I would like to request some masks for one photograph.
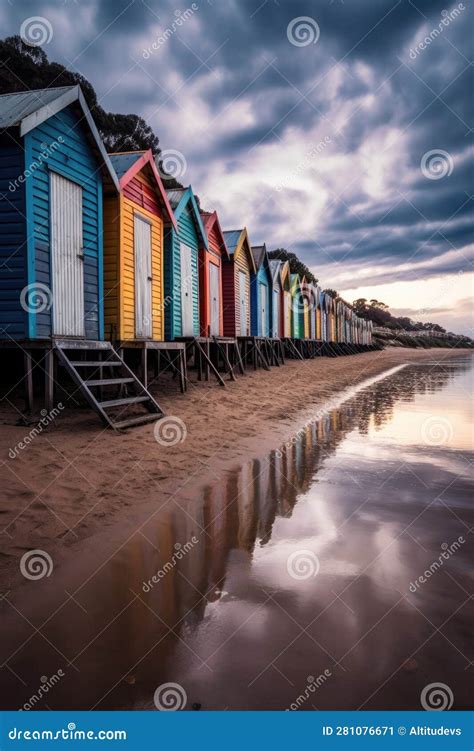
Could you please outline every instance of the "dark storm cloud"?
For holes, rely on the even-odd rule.
[[[24,17],[44,14],[54,25],[55,35],[47,50],[49,56],[77,68],[93,82],[105,107],[115,112],[137,112],[150,120],[165,148],[176,145],[168,141],[185,130],[180,146],[186,153],[194,188],[200,193],[199,181],[218,163],[238,182],[249,172],[255,176],[253,210],[246,221],[253,238],[297,251],[310,266],[335,262],[385,265],[387,280],[395,266],[440,256],[440,264],[424,270],[425,276],[455,271],[466,259],[449,253],[470,243],[472,161],[466,152],[472,141],[473,114],[471,48],[472,13],[466,1],[457,17],[439,31],[443,12],[459,6],[442,0],[347,0],[343,3],[329,0],[214,0],[199,2],[192,18],[175,30],[166,43],[147,57],[143,53],[176,18],[177,5],[170,0],[80,0],[76,2],[26,0],[1,9],[6,34],[17,33]],[[302,208],[311,217],[312,188],[290,185],[277,195],[265,181],[265,172],[275,164],[258,162],[260,173],[251,172],[263,149],[285,143],[290,132],[300,138],[302,161],[315,131],[332,139],[330,145],[308,167],[307,176],[328,189],[326,208],[315,216],[313,230],[301,229],[295,217]],[[296,48],[287,38],[287,25],[299,15],[316,19],[320,32],[318,43]],[[425,154],[442,148],[452,161],[442,179],[427,178],[420,166]],[[379,190],[370,184],[379,159],[384,166]],[[195,130],[182,128],[183,111],[193,122],[196,110]],[[424,51],[418,46],[434,28],[438,30]],[[66,46],[62,37],[65,19],[71,27]],[[89,22],[83,29],[75,20],[81,12]],[[272,160],[285,162],[285,146]],[[182,13],[193,4],[187,0],[179,6]],[[395,134],[385,143],[384,134]]]

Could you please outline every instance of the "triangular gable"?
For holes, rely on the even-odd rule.
[[[265,267],[267,276],[270,282],[273,283],[273,276],[267,251],[265,243],[261,246],[252,246],[252,256],[253,254],[256,269],[259,270],[263,266]]]
[[[272,275],[273,284],[278,283],[281,288],[283,286],[281,274],[282,266],[282,262],[278,259],[269,259],[270,270]]]
[[[118,180],[82,92],[80,85],[68,87],[62,87],[55,89],[45,89],[0,96],[0,128],[19,126],[22,137],[70,105],[75,104],[79,107],[82,113],[82,120],[86,128],[92,148],[95,152],[107,179],[112,183],[115,189],[119,191]]]
[[[292,274],[294,273],[290,274],[290,289],[293,294],[297,287],[300,287],[300,278],[298,274]]]
[[[177,228],[176,220],[160,176],[158,172],[152,151],[150,149],[143,152],[133,152],[113,154],[110,155],[112,164],[117,166],[119,181],[119,185],[121,190],[142,170],[147,166],[150,170],[156,183],[161,203],[167,215],[167,219]],[[136,159],[133,158],[136,153]]]
[[[200,213],[194,194],[194,192],[191,185],[183,191],[181,197],[174,210],[174,216],[177,223],[180,216],[186,207],[190,204],[195,226],[198,234],[199,234],[204,245],[208,250],[208,239],[202,222]]]
[[[212,212],[207,212],[201,211],[201,217],[203,221],[204,228],[208,237],[212,231],[215,231],[219,238],[218,243],[221,250],[225,255],[228,260],[229,258],[229,252],[216,210]]]
[[[290,275],[289,262],[285,261],[281,263],[280,271],[280,275],[282,286],[285,289],[290,290]]]
[[[225,231],[224,234],[228,247],[230,256],[236,255],[244,246],[250,262],[251,270],[256,273],[255,261],[254,260],[248,235],[247,229],[245,228],[238,230]],[[231,241],[230,245],[228,239],[229,237]]]

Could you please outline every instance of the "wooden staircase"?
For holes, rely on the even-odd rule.
[[[155,421],[164,416],[163,410],[141,382],[130,369],[109,342],[64,339],[54,341],[54,350],[59,362],[64,368],[89,404],[99,415],[106,425],[116,430],[123,429]]]

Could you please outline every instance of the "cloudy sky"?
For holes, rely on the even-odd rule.
[[[416,320],[435,320],[450,329],[473,335],[470,313],[473,284],[472,187],[473,163],[472,8],[471,0],[450,4],[443,0],[206,0],[176,4],[174,0],[5,0],[0,9],[0,27],[5,35],[15,34],[33,15],[47,19],[47,55],[86,76],[94,86],[103,107],[111,111],[138,113],[151,123],[182,182],[192,184],[205,208],[218,210],[225,229],[247,226],[254,245],[265,241],[269,249],[282,246],[297,253],[313,270],[323,287],[337,288],[350,302],[358,296],[375,297]]]

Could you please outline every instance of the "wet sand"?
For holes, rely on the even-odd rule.
[[[176,384],[160,384],[154,391],[168,415],[178,416],[186,427],[186,439],[173,447],[157,444],[152,426],[137,428],[121,435],[103,429],[96,416],[88,410],[65,409],[46,430],[22,450],[15,449],[31,429],[13,424],[18,416],[8,403],[2,403],[0,414],[1,499],[0,504],[2,539],[0,562],[2,592],[13,590],[26,583],[18,568],[21,556],[30,549],[45,549],[58,566],[73,556],[79,545],[83,555],[85,540],[93,551],[95,538],[113,540],[114,545],[126,540],[144,514],[155,513],[172,499],[190,497],[205,483],[219,478],[234,465],[278,445],[307,419],[314,418],[329,399],[342,390],[399,364],[424,361],[440,361],[453,355],[452,350],[403,350],[399,348],[347,357],[318,359],[304,362],[290,361],[283,367],[248,373],[223,389],[213,383],[193,383],[186,395],[176,393]]]
[[[192,486],[164,502],[151,500],[102,532],[76,543],[65,556],[53,555],[51,575],[30,581],[0,601],[0,618],[5,633],[0,649],[0,690],[5,708],[69,709],[157,709],[166,695],[181,708],[223,709],[420,709],[424,688],[440,684],[436,697],[458,710],[472,707],[470,672],[472,668],[472,530],[474,521],[470,472],[472,461],[472,358],[452,355],[441,363],[429,359],[396,369],[362,389],[350,391],[311,421],[302,423],[288,441],[268,453],[263,444],[250,460],[237,461],[199,489]]]

